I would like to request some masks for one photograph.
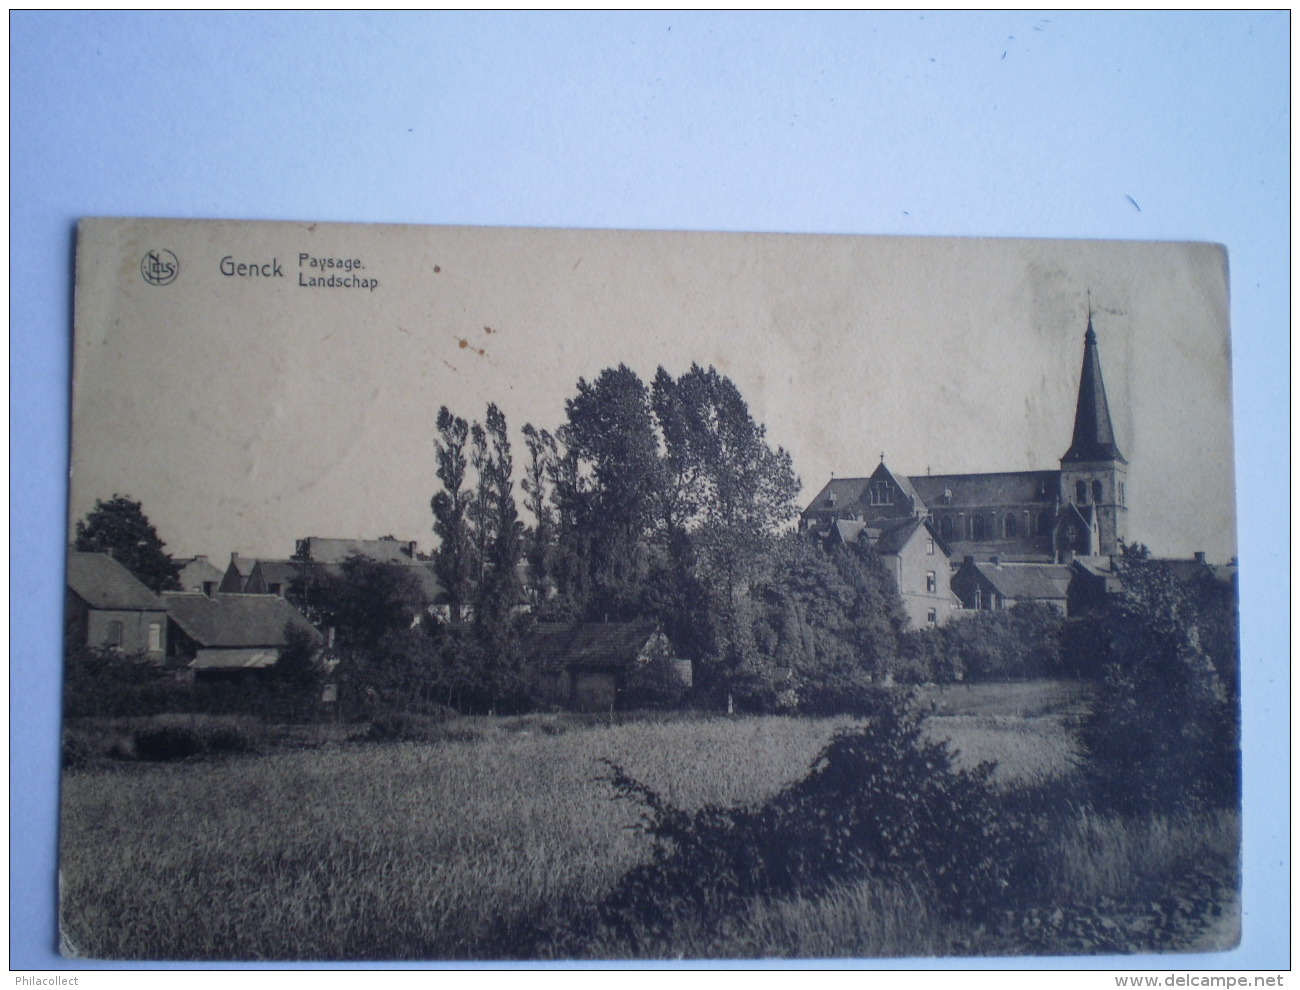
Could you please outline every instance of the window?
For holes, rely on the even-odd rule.
[[[926,619],[928,624],[937,624],[937,609],[928,609]]]
[[[161,623],[150,623],[148,627],[148,650],[151,652],[160,652],[162,649],[161,632]]]
[[[1125,504],[1125,483],[1121,480],[1118,484],[1118,502],[1121,506]]]
[[[268,594],[281,595],[281,583],[270,583],[268,586]]]
[[[1093,501],[1099,504],[1103,502],[1103,486],[1101,480],[1094,480],[1092,483],[1092,491]]]
[[[202,593],[206,596],[211,598],[216,589],[216,582],[210,581],[206,581],[202,583]]]
[[[1087,486],[1085,480],[1080,480],[1076,482],[1075,491],[1075,501],[1079,504],[1086,504],[1087,500]]]
[[[926,571],[926,589],[927,593],[933,594],[937,592],[937,579],[935,571]]]
[[[981,588],[977,587],[974,593],[974,609],[979,610],[983,609],[983,594]]]
[[[926,551],[927,555],[934,555],[935,549],[934,538],[927,538],[926,543]]]
[[[985,539],[985,521],[983,515],[974,515],[971,519],[971,539],[977,541],[981,541]]]
[[[1008,513],[1005,519],[1005,536],[1008,538],[1015,538],[1018,534],[1017,520],[1014,514]]]
[[[887,481],[879,481],[872,483],[869,494],[869,500],[871,505],[889,505],[893,503],[891,487]]]
[[[123,643],[123,622],[114,620],[108,622],[107,627],[104,645],[113,648],[120,648]]]
[[[951,540],[953,537],[953,526],[951,517],[945,515],[939,521],[941,537],[945,540]]]
[[[1038,535],[1048,535],[1051,530],[1051,516],[1049,512],[1045,510],[1038,515]]]

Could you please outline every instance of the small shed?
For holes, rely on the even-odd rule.
[[[653,696],[683,692],[691,686],[691,662],[674,659],[669,641],[654,621],[598,623],[536,623],[524,637],[522,646],[526,660],[530,663],[538,693],[549,702],[584,711],[610,710],[630,701],[641,703]]]

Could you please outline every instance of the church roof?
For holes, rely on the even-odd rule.
[[[1127,463],[1116,444],[1103,382],[1096,335],[1089,312],[1073,436],[1071,445],[1062,459],[1062,464],[1112,460]]]
[[[1030,503],[1054,504],[1059,491],[1060,471],[1022,471],[973,474],[935,475],[914,476],[909,479],[921,502],[930,509],[950,506],[958,508],[969,507],[984,507]]]

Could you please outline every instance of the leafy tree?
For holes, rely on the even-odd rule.
[[[687,462],[698,507],[693,535],[703,583],[712,590],[713,638],[717,648],[715,681],[743,668],[753,647],[751,636],[753,610],[748,588],[760,577],[779,530],[794,517],[799,484],[789,455],[783,448],[771,449],[767,442],[765,428],[754,421],[736,385],[713,369],[694,366],[675,383],[670,404],[674,424],[670,432],[682,449],[670,455],[670,460]]]
[[[438,438],[434,441],[437,454],[437,476],[444,487],[431,498],[431,506],[435,519],[433,528],[440,541],[434,560],[435,572],[447,597],[453,619],[459,620],[473,597],[472,585],[473,557],[467,519],[470,500],[465,477],[467,464],[466,449],[470,425],[464,420],[451,414],[447,407],[442,406],[437,417]]]
[[[556,527],[555,512],[547,496],[548,480],[554,473],[558,454],[557,439],[546,429],[539,430],[529,423],[522,430],[530,458],[520,485],[525,497],[525,507],[533,517],[535,523],[526,535],[524,557],[528,564],[529,581],[538,602],[545,600],[551,584],[550,571]]]
[[[1210,806],[1235,807],[1240,798],[1239,735],[1239,702],[1235,680],[1235,642],[1229,646],[1220,626],[1226,619],[1221,610],[1206,608],[1195,587],[1181,581],[1162,563],[1134,555],[1124,559],[1122,591],[1109,599],[1101,613],[1073,622],[1067,649],[1088,654],[1072,658],[1078,668],[1090,663],[1102,673],[1098,691],[1083,732],[1092,787],[1097,801],[1124,812],[1141,812]],[[1215,657],[1206,647],[1217,642],[1232,655]]]
[[[165,545],[143,512],[141,502],[132,500],[128,497],[115,494],[109,501],[97,500],[94,508],[84,519],[77,522],[74,549],[84,552],[108,553],[154,591],[180,590],[179,577],[180,568],[164,550]]]
[[[579,379],[576,396],[566,403],[567,420],[561,434],[568,459],[561,462],[557,497],[567,525],[560,531],[567,555],[561,574],[569,581],[563,590],[586,618],[632,619],[642,612],[640,599],[650,563],[646,537],[653,515],[655,496],[661,483],[658,440],[647,388],[630,368],[605,369],[592,383]]]

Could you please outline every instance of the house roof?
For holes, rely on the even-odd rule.
[[[162,599],[138,579],[124,566],[107,554],[69,551],[67,567],[67,586],[91,608],[111,610],[163,611],[167,608]]]
[[[193,558],[176,558],[173,562],[181,567],[178,577],[182,590],[191,591],[201,591],[203,583],[208,582],[220,583],[224,575],[223,571],[213,565],[207,558],[201,557]]]
[[[229,566],[226,573],[229,571],[229,567],[233,567],[240,576],[245,579],[251,574],[252,570],[256,563],[256,558],[238,556],[238,554],[232,553]]]
[[[971,566],[993,586],[1005,598],[1021,601],[1059,599],[1066,599],[1071,576],[1071,567],[1067,565],[1036,563],[1016,563],[994,564],[990,562],[976,562]]]
[[[1004,506],[1036,503],[1048,507],[1054,504],[1059,492],[1060,471],[1020,471],[971,474],[927,475],[910,477],[911,483],[923,503],[930,509]],[[945,499],[945,492],[950,493],[950,499]]]
[[[873,545],[877,553],[888,555],[896,555],[905,547],[917,530],[926,525],[922,518],[914,516],[895,523],[881,526],[878,537]]]
[[[654,621],[643,620],[628,622],[594,623],[537,623],[524,635],[522,644],[525,655],[542,669],[560,669],[572,666],[603,667],[626,667],[636,662],[650,641],[660,630]]]
[[[162,595],[170,618],[201,647],[247,648],[252,647],[276,647],[286,645],[286,627],[298,628],[316,640],[321,639],[320,633],[288,602],[276,595],[215,594],[210,597],[201,594],[168,592]]]
[[[311,537],[297,541],[299,552],[306,549],[312,561],[324,563],[340,563],[351,556],[360,555],[379,562],[394,563],[409,563],[413,561],[412,550],[414,543],[394,540],[379,540]]]
[[[268,585],[276,583],[286,586],[300,574],[302,565],[292,560],[258,559],[255,564],[254,570],[259,574],[263,582]]]

